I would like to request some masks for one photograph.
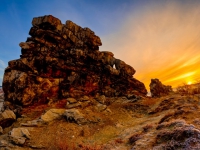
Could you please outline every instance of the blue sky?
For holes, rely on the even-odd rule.
[[[0,18],[1,22],[0,35],[0,85],[2,81],[4,69],[7,65],[8,61],[19,58],[20,50],[19,43],[25,41],[28,36],[29,29],[31,28],[31,22],[33,17],[41,16],[50,14],[60,19],[64,24],[66,20],[71,20],[77,24],[83,27],[88,27],[92,29],[97,35],[101,37],[113,32],[123,23],[123,19],[126,15],[133,7],[137,2],[130,0],[125,1],[121,0],[58,0],[37,0],[33,1],[25,0],[0,0]]]
[[[195,65],[200,63],[200,43],[200,1],[196,0],[191,1],[181,0],[162,0],[158,1],[154,0],[37,0],[33,1],[25,0],[0,0],[0,18],[1,22],[0,33],[0,86],[2,82],[4,70],[7,65],[8,61],[19,58],[21,51],[18,43],[26,41],[31,24],[32,18],[50,14],[60,19],[64,24],[66,20],[70,20],[83,27],[88,27],[96,33],[101,39],[103,44],[100,48],[101,51],[110,51],[114,53],[116,58],[122,59],[136,69],[135,77],[144,82],[147,87],[151,78],[159,78],[165,83],[175,85],[190,81],[194,82],[195,80],[199,78],[200,72]]]

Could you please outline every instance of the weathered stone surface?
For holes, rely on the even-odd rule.
[[[70,103],[72,104],[68,103],[66,104],[66,108],[69,109],[74,108],[81,107],[81,103],[79,102],[75,103]]]
[[[83,124],[87,123],[87,121],[83,116],[83,114],[78,111],[80,110],[74,109],[68,109],[70,110],[66,110],[63,115],[65,116],[67,121],[72,122],[74,122],[78,124]]]
[[[167,95],[171,92],[173,91],[171,86],[167,86],[162,84],[159,80],[160,79],[151,79],[150,88],[151,96],[154,97],[158,97],[162,96]]]
[[[41,119],[45,122],[50,122],[57,119],[61,119],[63,114],[64,114],[65,110],[66,109],[51,109],[49,110],[44,114],[41,116]]]
[[[88,28],[83,28],[70,21],[66,21],[66,24],[62,24],[60,20],[50,15],[34,18],[33,17],[32,26],[29,33],[31,37],[28,38],[26,42],[20,42],[21,52],[20,59],[10,61],[8,66],[5,70],[3,81],[3,88],[5,92],[5,100],[21,106],[27,106],[36,103],[48,103],[49,101],[54,102],[60,99],[72,97],[75,98],[80,98],[84,95],[86,96],[105,95],[106,97],[119,96],[124,96],[128,94],[139,94],[146,95],[147,92],[143,83],[133,78],[135,71],[132,67],[121,60],[115,58],[113,52],[104,51],[100,52],[98,47],[102,45],[100,38],[92,31]]]
[[[10,136],[16,137],[14,136],[20,137],[24,137],[28,139],[30,139],[30,134],[28,130],[29,129],[23,128],[13,128],[11,132],[10,131]]]
[[[200,130],[193,125],[192,124],[188,124],[181,120],[174,121],[169,123],[165,123],[165,122],[159,125],[160,126],[156,128],[159,130],[161,130],[157,135],[156,139],[156,143],[154,145],[153,149],[183,149],[192,150],[199,149],[200,147]]]
[[[96,105],[95,108],[96,110],[100,112],[106,110],[107,108],[107,106],[100,103]]]
[[[96,99],[99,103],[104,104],[106,100],[106,99],[105,95],[102,95],[96,98]]]
[[[12,142],[15,144],[19,145],[23,145],[25,143],[26,139],[30,139],[30,134],[28,130],[29,129],[23,128],[13,128],[11,132],[10,130],[10,135],[9,135]]]
[[[9,126],[13,124],[12,123],[16,120],[16,116],[13,111],[9,110],[5,110],[4,112],[0,113],[0,126],[4,128]]]
[[[77,103],[77,100],[74,98],[67,98],[67,103],[71,104],[76,103]]]

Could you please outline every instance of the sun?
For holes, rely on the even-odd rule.
[[[193,83],[190,81],[188,81],[187,84],[190,85]]]

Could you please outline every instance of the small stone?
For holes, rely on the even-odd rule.
[[[104,104],[106,100],[106,99],[105,95],[102,95],[96,98],[96,99],[99,103]]]
[[[24,137],[30,139],[30,134],[28,130],[29,129],[23,128],[13,128],[11,132],[10,131],[10,136],[15,137]]]
[[[66,110],[64,114],[65,118],[66,116],[67,121],[73,122],[73,121],[78,124],[83,124],[87,123],[87,121],[83,116],[83,114],[78,111],[80,110],[74,109],[69,109],[71,110]]]
[[[95,107],[97,111],[101,112],[107,109],[107,106],[99,103],[99,105],[98,103]]]
[[[106,112],[111,113],[113,112],[108,108],[107,107]]]
[[[82,97],[78,100],[82,102],[85,101],[89,101],[91,99],[89,97],[85,95],[85,96]]]
[[[30,145],[28,146],[34,149],[46,149],[45,146],[41,145]]]
[[[46,112],[46,113],[41,116],[41,119],[45,122],[50,122],[57,119],[61,119],[63,114],[65,111],[65,109],[51,109]]]
[[[30,139],[30,134],[28,130],[29,129],[23,128],[13,128],[11,132],[10,130],[10,135],[11,141],[15,144],[19,145],[23,145],[25,143],[26,139]]]
[[[37,120],[28,121],[25,123],[21,123],[20,126],[23,126],[32,127],[41,125],[42,121],[41,119],[35,119]]]
[[[67,103],[66,105],[67,110],[68,109],[80,107],[82,105],[78,102],[76,103],[71,103],[73,104]]]
[[[5,110],[2,114],[1,112],[1,118],[2,116],[5,120],[5,118],[10,118],[11,120],[11,118],[15,120],[16,118],[16,116],[13,111],[9,110]]]
[[[74,98],[68,98],[66,99],[69,104],[77,103],[77,100]]]

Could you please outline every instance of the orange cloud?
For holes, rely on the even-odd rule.
[[[168,1],[164,4],[156,4],[143,7],[143,9],[131,12],[129,16],[125,19],[124,25],[114,33],[106,36],[102,38],[103,44],[100,50],[105,50],[112,51],[115,55],[115,57],[123,60],[127,63],[133,66],[136,70],[135,78],[136,78],[145,83],[147,89],[149,86],[151,78],[159,78],[164,84],[168,84],[174,87],[185,82],[195,82],[200,76],[200,71],[199,67],[200,61],[200,21],[199,17],[200,11],[200,3],[195,3],[191,4]]]

